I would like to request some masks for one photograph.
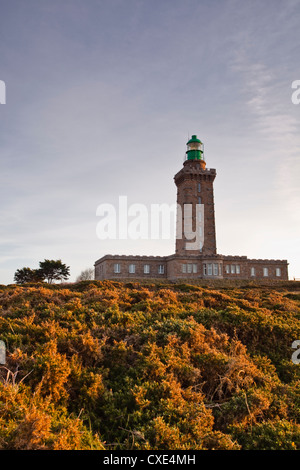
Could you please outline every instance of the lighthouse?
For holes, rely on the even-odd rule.
[[[177,187],[177,222],[176,245],[176,254],[181,255],[190,255],[194,254],[211,255],[216,254],[215,212],[214,207],[214,198],[213,183],[216,176],[216,170],[206,168],[206,163],[204,157],[203,144],[196,135],[192,135],[187,144],[186,157],[182,169],[175,175],[174,180]]]
[[[245,256],[217,254],[216,239],[214,197],[214,182],[216,175],[216,170],[212,168],[207,168],[203,142],[194,134],[187,142],[184,162],[182,167],[173,178],[177,188],[177,211],[176,252],[167,256],[115,255],[104,255],[95,262],[95,280],[110,279],[124,280],[133,279],[166,279],[174,281],[182,279],[190,280],[203,279],[208,280],[213,279],[236,280],[241,279],[256,280],[288,280],[288,260],[268,259],[249,259]]]

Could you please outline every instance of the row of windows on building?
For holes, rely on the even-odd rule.
[[[203,274],[206,275],[213,275],[215,276],[222,275],[222,266],[221,264],[213,263],[207,263],[203,264]],[[198,272],[198,268],[197,264],[188,263],[186,264],[182,264],[182,273],[196,273]]]
[[[212,276],[222,276],[222,264],[218,263],[203,263],[203,275]],[[198,265],[194,263],[183,263],[181,266],[181,270],[183,274],[198,274]],[[240,274],[241,272],[239,264],[225,265],[225,274]],[[129,274],[136,274],[136,264],[129,264],[128,269]],[[165,273],[165,265],[160,264],[162,265],[158,265],[157,272],[161,275]],[[114,273],[118,274],[121,273],[121,264],[117,263],[114,266]],[[150,274],[150,265],[146,263],[143,267],[144,274]],[[263,266],[263,276],[268,278],[269,274],[269,268]],[[255,267],[250,267],[250,273],[251,277],[255,277],[257,273]],[[281,268],[276,267],[275,271],[276,277],[281,277]]]
[[[128,269],[129,274],[135,274],[136,270],[136,265],[134,264],[129,264]],[[115,263],[117,264],[114,264],[114,273],[121,273],[121,266],[119,263]],[[150,266],[149,264],[145,264],[143,267],[143,270],[144,274],[150,274]],[[157,269],[158,274],[164,274],[165,272],[165,266],[163,265],[158,265],[158,271]]]
[[[216,263],[204,263],[203,266],[203,275],[214,276],[222,276],[222,264]],[[240,265],[238,264],[225,265],[225,274],[240,274],[241,272]],[[197,264],[187,263],[189,264],[182,264],[182,273],[198,273],[198,268]],[[268,278],[269,274],[269,268],[265,267],[263,269],[263,276]],[[256,276],[256,267],[251,267],[250,273],[252,277]],[[276,268],[275,273],[277,277],[281,277],[281,268]]]
[[[240,266],[238,265],[226,265],[225,270],[226,274],[240,274]],[[265,267],[263,267],[263,275],[264,277],[268,277],[269,275],[269,268]],[[251,267],[250,269],[250,273],[251,277],[255,277],[257,273],[256,274],[256,269],[255,267]],[[281,268],[276,267],[275,270],[276,277],[281,277]]]
[[[268,277],[269,275],[269,268],[265,267],[263,269],[263,275],[264,277]],[[281,268],[276,268],[275,271],[276,277],[281,277]],[[256,276],[256,269],[253,267],[251,267],[251,275],[252,277]]]
[[[225,267],[225,270],[226,274],[240,274],[240,265],[234,264],[230,265],[226,265]],[[268,277],[269,275],[269,268],[265,267],[263,267],[263,275],[264,277]],[[256,274],[256,269],[255,267],[251,267],[250,269],[250,273],[251,277],[255,277],[257,273]],[[276,277],[281,277],[281,268],[278,268],[278,266],[275,270]]]
[[[240,265],[234,264],[230,265],[226,265],[225,268],[225,273],[228,274],[240,274]]]

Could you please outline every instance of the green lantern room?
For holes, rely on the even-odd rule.
[[[187,157],[187,160],[204,160],[203,147],[203,143],[198,139],[196,135],[192,135],[191,139],[187,142],[187,149],[186,153]]]

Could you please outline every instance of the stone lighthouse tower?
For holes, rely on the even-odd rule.
[[[187,143],[186,157],[182,169],[175,175],[174,180],[177,187],[177,223],[176,246],[176,254],[185,256],[192,255],[207,255],[211,256],[216,254],[216,240],[215,225],[214,202],[213,184],[216,174],[216,170],[206,168],[206,163],[204,158],[203,145],[196,135],[192,135],[191,139]]]
[[[249,259],[245,256],[241,256],[217,254],[216,244],[214,200],[213,182],[216,176],[216,169],[206,168],[202,141],[199,140],[195,134],[188,141],[182,169],[173,177],[177,188],[177,219],[176,252],[167,256],[113,255],[104,255],[95,262],[95,280],[116,279],[120,280],[137,279],[166,279],[174,281],[181,279],[191,280],[200,279],[208,280],[213,279],[236,280],[241,279],[256,280],[288,280],[288,265],[287,260],[271,259]]]

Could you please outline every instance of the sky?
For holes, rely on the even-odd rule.
[[[175,252],[175,239],[100,239],[97,233],[99,204],[112,204],[118,209],[119,196],[126,196],[129,205],[175,204],[176,190],[173,177],[181,169],[188,139],[194,133],[203,141],[207,167],[217,171],[214,187],[217,245],[217,253],[225,255],[245,255],[249,258],[288,259],[290,279],[300,278],[300,106],[292,102],[292,83],[300,78],[300,0],[109,0],[0,0],[0,79],[5,85],[5,104],[0,104],[0,217],[0,284],[11,284],[16,270],[26,266],[37,269],[43,259],[60,259],[70,267],[70,281],[75,281],[78,275],[105,254],[169,255]]]

